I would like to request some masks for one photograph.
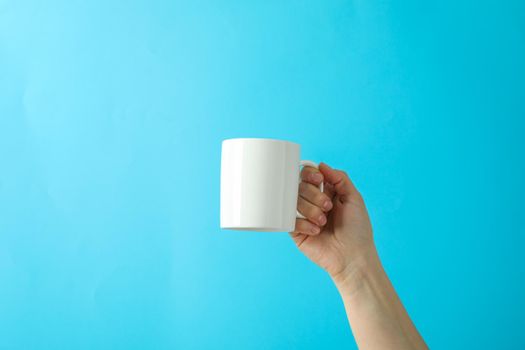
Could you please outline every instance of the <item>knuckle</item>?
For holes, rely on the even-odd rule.
[[[304,169],[301,169],[301,177],[303,177],[303,178],[307,175],[307,171],[306,168],[302,168]]]
[[[302,176],[306,177],[311,173],[312,173],[313,170],[316,170],[310,167],[306,166],[302,168],[301,173]]]
[[[308,229],[309,227],[309,225],[307,221],[303,219],[301,219],[298,226],[302,229],[305,230],[303,229]]]
[[[306,220],[302,219],[300,220],[298,220],[296,226],[296,230],[300,232],[306,232],[310,230],[310,226],[308,222]]]
[[[300,193],[305,196],[307,197],[311,197],[312,195],[313,189],[314,187],[315,186],[310,183],[306,182],[301,182],[299,189]]]
[[[300,198],[298,202],[298,211],[302,214],[306,216],[307,216],[308,212],[308,206],[306,200],[302,198]]]
[[[325,201],[329,199],[328,198],[327,195],[321,192],[320,192],[315,196],[315,200],[316,204],[320,205],[324,204]]]
[[[304,193],[305,192],[307,187],[307,183],[303,182],[300,182],[299,187],[299,191],[300,193]]]
[[[322,212],[318,207],[311,205],[308,210],[308,215],[305,215],[310,218],[315,218],[319,217],[322,213]]]

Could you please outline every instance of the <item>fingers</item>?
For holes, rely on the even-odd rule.
[[[328,195],[320,191],[320,189],[316,186],[306,182],[301,182],[299,186],[299,195],[306,200],[316,206],[320,208],[324,211],[329,211],[333,206],[331,199]]]
[[[295,228],[292,234],[300,234],[313,235],[317,235],[321,232],[321,228],[320,227],[305,219],[297,219]]]
[[[301,172],[301,178],[302,182],[306,182],[319,187],[321,183],[325,182],[324,185],[324,192],[329,198],[333,198],[334,194],[332,187],[324,181],[324,177],[322,173],[316,168],[309,166],[305,166]]]
[[[323,226],[326,224],[327,220],[326,216],[321,208],[320,208],[301,197],[299,197],[298,201],[298,205],[297,207],[299,212],[304,216],[311,222],[316,224],[319,226]]]
[[[319,168],[324,177],[325,182],[332,184],[334,191],[339,195],[341,199],[345,200],[347,196],[353,197],[359,200],[361,197],[358,191],[348,176],[344,171],[334,169],[324,163],[320,163]]]
[[[318,186],[323,182],[324,178],[322,173],[317,169],[313,167],[309,166],[304,166],[301,172],[301,179],[304,181],[312,184]]]

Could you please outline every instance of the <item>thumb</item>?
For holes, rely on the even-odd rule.
[[[325,163],[319,163],[319,169],[324,177],[325,181],[333,185],[335,191],[340,197],[344,198],[347,196],[359,198],[360,194],[348,176],[344,171],[334,169]]]

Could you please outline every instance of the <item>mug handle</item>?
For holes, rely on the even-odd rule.
[[[300,163],[300,168],[306,166],[315,167],[313,168],[319,169],[319,168],[318,164],[312,161],[308,160],[301,160]],[[306,217],[301,214],[297,209],[296,212],[296,217],[298,218],[305,219]],[[321,192],[324,192],[324,184],[322,181],[320,185],[319,186],[319,190],[320,188]],[[300,177],[300,173],[299,176],[299,181],[301,181]]]

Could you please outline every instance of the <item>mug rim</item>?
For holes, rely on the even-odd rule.
[[[248,138],[242,137],[244,138],[233,138],[225,139],[221,142],[223,143],[231,141],[262,141],[275,142],[289,144],[300,146],[301,145],[297,143],[292,141],[270,138],[262,138],[256,137],[252,138]]]

